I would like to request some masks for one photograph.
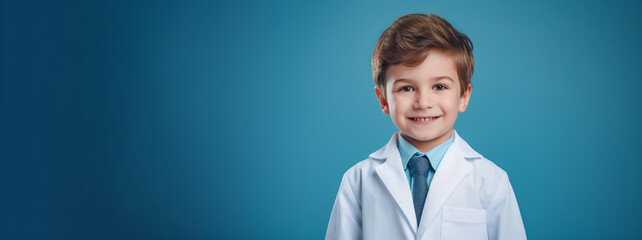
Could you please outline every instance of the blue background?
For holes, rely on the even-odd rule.
[[[641,67],[642,5],[617,1],[542,2],[534,4],[464,1],[352,2],[312,1],[165,1],[161,2],[133,1],[90,3],[84,1],[48,2],[16,1],[4,2],[2,13],[1,155],[0,239],[322,239],[343,172],[385,144],[396,130],[388,115],[382,114],[374,94],[369,61],[377,38],[393,20],[407,13],[438,13],[473,40],[476,65],[472,98],[467,111],[458,118],[455,128],[474,148],[508,172],[518,200],[529,239],[640,239],[642,179],[640,155]]]

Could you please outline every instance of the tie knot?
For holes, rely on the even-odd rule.
[[[427,156],[423,155],[419,156],[412,156],[408,163],[408,167],[410,171],[411,177],[416,175],[420,175],[427,176],[428,172],[431,168],[431,166]]]

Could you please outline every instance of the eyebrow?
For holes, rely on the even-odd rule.
[[[434,81],[438,81],[443,79],[448,80],[452,82],[454,82],[454,81],[451,77],[447,76],[443,75],[445,76],[438,76],[430,78],[430,80]],[[408,82],[414,82],[414,80],[412,79],[408,79],[403,78],[395,80],[395,83],[403,81]]]

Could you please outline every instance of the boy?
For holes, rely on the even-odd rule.
[[[472,86],[470,82],[473,71],[472,43],[467,36],[457,31],[444,19],[436,15],[410,14],[397,19],[382,33],[373,51],[372,64],[375,92],[384,113],[389,115],[400,132],[393,134],[388,144],[351,168],[344,174],[332,211],[325,239],[505,239],[512,240],[527,239],[515,196],[506,173],[474,150],[452,129],[458,114],[465,111],[470,97]]]

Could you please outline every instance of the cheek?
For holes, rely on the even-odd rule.
[[[401,118],[404,114],[405,109],[403,99],[401,99],[397,96],[391,98],[389,103],[389,107],[391,116],[397,120]]]
[[[408,107],[408,101],[401,96],[395,96],[393,99],[391,106],[395,108],[397,112],[401,112],[406,111],[406,110]]]
[[[388,102],[390,110],[392,111],[394,109],[398,109],[399,101],[398,97],[394,95],[390,95],[393,97],[390,97],[389,102]]]
[[[459,112],[460,99],[457,97],[449,97],[448,99],[443,105],[446,110],[446,111],[453,112]]]

